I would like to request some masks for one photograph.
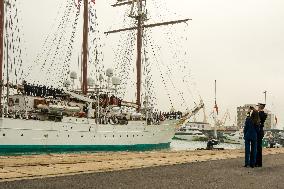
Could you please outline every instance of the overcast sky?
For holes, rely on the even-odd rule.
[[[268,108],[272,110],[277,116],[280,124],[283,128],[284,110],[284,90],[283,86],[284,80],[284,34],[284,27],[283,23],[284,13],[284,0],[278,0],[171,0],[159,0],[164,7],[161,8],[161,13],[176,13],[177,18],[192,18],[193,20],[189,22],[188,28],[184,34],[188,39],[185,44],[190,55],[188,60],[190,63],[191,77],[195,84],[195,88],[205,101],[208,111],[212,109],[214,102],[214,80],[216,79],[218,83],[218,93],[217,98],[220,110],[223,115],[227,108],[230,111],[232,120],[235,120],[237,106],[265,101],[263,91],[268,90]],[[25,34],[25,39],[31,62],[36,56],[37,51],[41,46],[54,21],[62,0],[23,0],[20,5]],[[113,1],[109,0],[96,0],[97,4],[101,12],[97,16],[104,19],[105,28],[117,29],[111,26],[113,22],[114,16],[110,9],[105,8]],[[178,35],[183,31],[177,31]]]

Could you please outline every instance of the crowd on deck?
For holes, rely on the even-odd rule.
[[[178,119],[182,118],[183,115],[182,112],[178,111],[176,112],[165,112],[161,113],[164,118],[167,119]]]
[[[167,120],[179,119],[183,116],[182,112],[178,111],[174,112],[163,112],[156,110],[147,117],[141,116],[132,116],[128,117],[122,114],[119,116],[108,115],[111,114],[106,110],[107,113],[102,113],[98,121],[100,123],[106,124],[108,123],[117,124],[115,123],[123,124],[127,124],[128,120],[147,120],[148,124],[158,124],[162,121]],[[25,81],[23,81],[22,85],[16,87],[19,91],[21,93],[28,96],[41,97],[51,97],[55,98],[60,97],[65,98],[63,89],[59,89],[43,85],[37,85],[28,83]],[[108,94],[100,94],[100,98],[99,103],[101,108],[106,108],[110,105],[111,106],[115,106],[122,107],[122,100],[114,95],[108,96]],[[83,117],[87,116],[89,111],[88,104],[85,104],[82,108],[82,114],[78,117]],[[91,99],[96,98],[95,96],[92,96]],[[94,103],[92,109],[97,109],[94,107]],[[94,118],[96,118],[96,113]],[[67,99],[70,101],[70,98]],[[76,99],[71,99],[74,100],[76,101]]]
[[[61,89],[53,88],[53,86],[49,87],[44,85],[36,85],[30,84],[25,81],[23,83],[23,93],[28,96],[33,96],[42,97],[53,96],[53,98],[57,98],[55,97],[60,96],[63,94],[63,90]]]

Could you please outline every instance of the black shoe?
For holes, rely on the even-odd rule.
[[[247,165],[242,166],[248,168],[250,166]]]
[[[249,167],[253,168],[256,166],[252,165]]]

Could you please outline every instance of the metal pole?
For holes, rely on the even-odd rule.
[[[7,102],[7,117],[8,115],[9,99],[9,61],[8,54],[9,56],[8,48],[9,44],[8,37],[8,32],[6,27],[7,36],[6,43],[7,44],[6,51],[7,51],[6,54],[7,58],[6,56],[7,61],[6,65],[6,69],[7,73],[6,71],[7,76],[6,74],[7,86],[6,88],[7,92],[6,90],[7,98],[6,96],[7,100],[6,98]]]
[[[3,58],[4,50],[3,45],[4,39],[3,41],[4,33],[3,35],[4,31],[4,0],[1,0],[0,3],[0,117],[4,116],[3,115],[3,111],[2,98],[3,82],[3,77],[2,79],[3,72],[2,67],[3,69]]]
[[[267,97],[267,91],[262,92],[264,93],[265,97],[265,103],[266,105]]]
[[[100,94],[101,82],[100,82],[97,93],[97,124],[100,124]]]
[[[218,139],[217,138],[217,114],[218,116],[217,107],[218,109],[217,104],[217,82],[215,79],[215,102],[216,114],[214,122],[215,123],[214,130],[214,138]]]
[[[215,79],[215,105],[217,105],[217,81]]]

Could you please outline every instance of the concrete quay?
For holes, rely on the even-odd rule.
[[[256,188],[259,186],[266,188],[271,185],[274,188],[284,188],[283,180],[284,176],[284,149],[265,149],[264,168],[243,168],[244,160],[244,155],[243,150],[205,151],[184,151],[170,152],[166,151],[154,152],[132,152],[110,153],[82,154],[42,155],[30,156],[0,157],[0,176],[1,180],[0,184],[0,188],[132,188],[135,186],[137,188],[194,188]]]

